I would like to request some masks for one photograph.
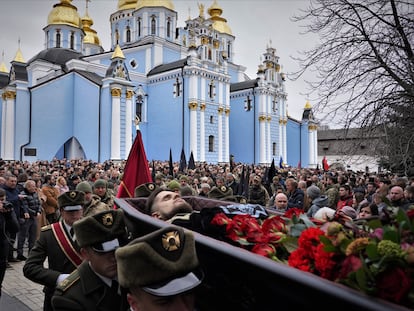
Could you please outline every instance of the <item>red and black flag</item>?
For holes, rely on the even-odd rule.
[[[152,180],[146,155],[142,140],[141,132],[137,130],[136,136],[128,157],[124,168],[124,172],[122,178],[117,194],[117,198],[132,197],[134,196],[134,192],[136,187],[142,184],[149,182]]]

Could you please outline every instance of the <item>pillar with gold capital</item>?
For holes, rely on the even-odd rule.
[[[2,96],[3,101],[2,114],[2,139],[1,158],[8,160],[14,160],[14,151],[15,143],[14,145],[15,127],[15,106],[16,92],[13,90],[6,90]]]
[[[117,160],[121,159],[120,150],[120,134],[121,130],[120,125],[120,114],[121,108],[120,110],[121,98],[121,88],[115,87],[111,88],[112,102],[111,125],[111,145],[110,158]]]

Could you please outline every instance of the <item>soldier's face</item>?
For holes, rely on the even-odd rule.
[[[63,219],[67,225],[72,226],[74,222],[82,218],[83,214],[83,209],[76,211],[65,211],[61,209],[61,215]]]
[[[192,211],[191,205],[184,200],[178,193],[169,191],[161,191],[154,199],[152,216],[163,220],[167,220],[169,219],[178,213],[188,213]]]
[[[89,261],[94,271],[99,274],[106,277],[111,279],[115,279],[117,275],[117,265],[115,255],[115,251],[105,252],[95,252],[92,248],[89,247],[81,249],[81,253],[84,258]]]

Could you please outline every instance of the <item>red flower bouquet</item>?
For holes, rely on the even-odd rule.
[[[357,290],[395,303],[413,308],[414,304],[413,278],[414,252],[414,211],[393,210],[387,207],[384,218],[357,222],[332,221],[322,224],[308,218],[300,209],[290,209],[283,216],[273,215],[263,220],[259,220],[249,215],[237,215],[231,218],[223,213],[216,214],[210,224],[218,226],[225,226],[226,239],[231,243],[246,249],[254,253],[288,265],[301,270],[312,273],[326,279],[344,284]]]

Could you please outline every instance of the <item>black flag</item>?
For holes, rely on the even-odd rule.
[[[172,152],[170,147],[169,162],[169,175],[173,178],[174,178],[173,163],[172,156]]]
[[[190,169],[194,170],[196,167],[195,168],[195,163],[193,153],[191,150],[190,157],[188,164],[188,169]]]
[[[186,157],[184,151],[184,149],[182,149],[180,159],[179,171],[184,173],[186,171],[187,165]]]

